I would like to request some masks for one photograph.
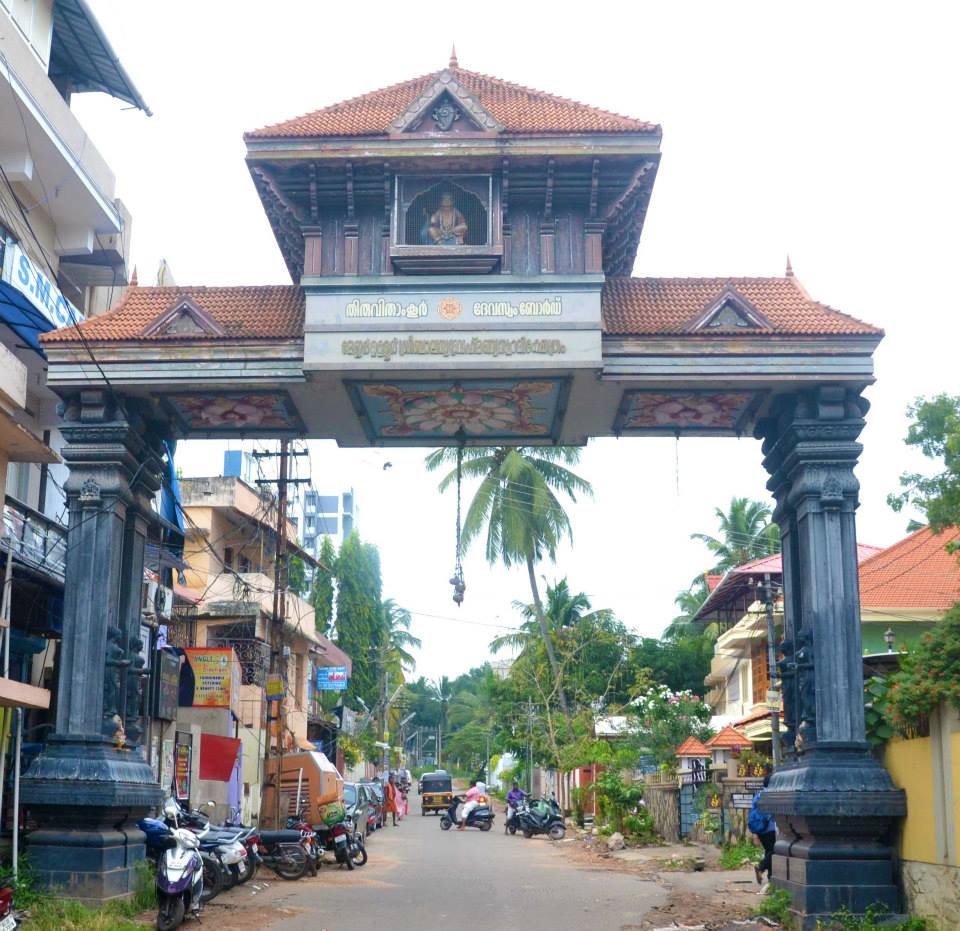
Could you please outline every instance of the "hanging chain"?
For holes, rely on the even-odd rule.
[[[455,568],[453,576],[449,581],[454,588],[453,600],[459,606],[463,601],[465,588],[462,565],[462,529],[461,512],[462,490],[462,469],[464,445],[464,440],[461,436],[457,451],[457,501],[455,555]]]

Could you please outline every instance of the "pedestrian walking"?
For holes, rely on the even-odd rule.
[[[765,775],[763,782],[764,789],[759,790],[754,797],[747,824],[749,830],[757,836],[764,850],[764,855],[761,861],[755,865],[755,874],[758,885],[762,883],[764,872],[768,879],[772,878],[772,858],[776,837],[776,828],[774,819],[769,815],[759,810],[758,803],[770,780],[770,772]]]
[[[390,773],[387,782],[384,787],[385,807],[385,813],[390,813],[392,817],[392,822],[393,826],[397,826],[398,800],[398,791],[396,786],[394,773]]]

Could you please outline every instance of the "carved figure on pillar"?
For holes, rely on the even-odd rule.
[[[812,637],[809,630],[802,630],[799,636],[795,667],[796,691],[798,701],[797,716],[799,724],[796,742],[797,749],[802,750],[805,746],[816,744],[816,706],[815,669]]]
[[[796,664],[794,656],[794,645],[792,640],[786,638],[781,644],[782,658],[778,661],[777,666],[781,682],[782,702],[782,720],[785,730],[781,737],[781,742],[784,753],[791,753],[795,750],[797,717],[796,676]]]
[[[140,711],[142,681],[147,674],[145,662],[141,654],[144,644],[139,635],[135,635],[129,639],[129,648],[130,664],[127,672],[125,714],[125,729],[127,740],[135,744],[141,743],[143,735]]]
[[[103,715],[104,719],[103,732],[107,737],[112,737],[116,729],[114,718],[118,715],[120,708],[120,671],[125,659],[125,652],[121,644],[122,630],[118,627],[112,625],[107,628],[107,637],[105,661],[103,701]]]

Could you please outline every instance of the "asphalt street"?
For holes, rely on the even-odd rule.
[[[548,839],[504,835],[502,812],[488,834],[475,830],[442,832],[436,816],[420,817],[417,796],[410,797],[416,812],[395,828],[384,828],[369,838],[369,864],[353,872],[325,866],[318,877],[283,885],[281,920],[269,926],[277,931],[432,931],[436,929],[467,929],[473,931],[562,931],[585,928],[595,931],[617,931],[638,923],[648,909],[664,902],[666,894],[660,885],[634,875],[578,867]]]

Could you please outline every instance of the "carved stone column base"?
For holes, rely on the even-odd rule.
[[[21,796],[39,827],[29,835],[28,852],[39,883],[91,905],[129,896],[136,888],[136,865],[145,858],[144,836],[135,823],[161,802],[161,791],[148,764],[135,752],[120,751],[99,737],[54,735],[23,777]]]
[[[897,913],[900,903],[894,855],[888,840],[895,819],[906,814],[905,792],[894,787],[888,773],[867,750],[817,748],[774,773],[760,806],[776,818],[778,836],[773,859],[773,884],[790,892],[801,931],[811,931],[842,907],[861,915],[873,904]]]

